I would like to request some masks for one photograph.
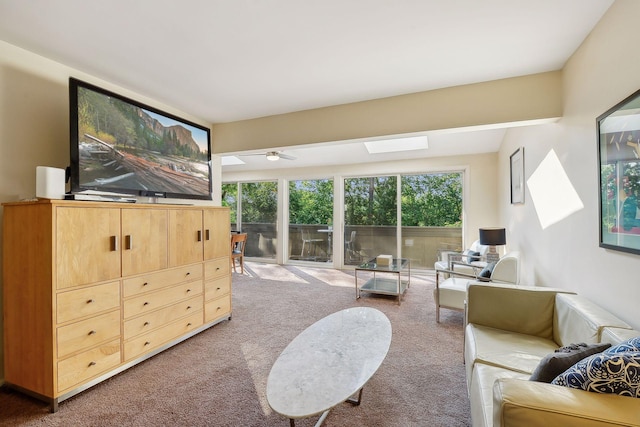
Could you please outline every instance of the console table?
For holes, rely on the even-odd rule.
[[[397,295],[399,305],[401,302],[401,297],[410,285],[410,260],[405,258],[394,258],[389,265],[382,265],[377,263],[375,258],[355,267],[355,277],[356,299],[360,298],[360,293],[365,292],[388,295]],[[358,273],[363,271],[373,272],[373,276],[360,286],[358,284]],[[395,278],[383,277],[379,277],[380,274],[395,276]],[[406,280],[402,277],[406,273]]]

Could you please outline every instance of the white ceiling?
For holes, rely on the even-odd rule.
[[[144,95],[214,124],[302,110],[561,69],[614,0],[211,0],[27,0],[0,0],[0,39]],[[429,138],[432,149],[437,147],[437,138]],[[304,153],[300,148],[296,154],[302,160]],[[497,150],[495,143],[486,150]]]

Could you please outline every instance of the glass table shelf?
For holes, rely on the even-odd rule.
[[[402,296],[410,286],[410,263],[409,259],[401,258],[394,258],[389,265],[382,265],[378,264],[375,258],[356,267],[355,272],[355,277],[356,299],[360,298],[361,292],[366,292],[387,295],[394,295],[398,297],[398,304],[400,304]],[[369,278],[361,285],[359,285],[359,272],[373,272],[373,277]],[[377,277],[380,275],[394,275],[397,277]]]

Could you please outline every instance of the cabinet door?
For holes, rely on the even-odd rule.
[[[126,276],[163,269],[168,266],[168,213],[166,209],[147,208],[143,209],[126,209],[122,210],[122,275]]]
[[[206,209],[203,211],[204,231],[204,259],[211,259],[223,256],[229,256],[230,252],[230,218],[228,209],[219,208],[221,209]]]
[[[169,210],[169,263],[171,267],[202,261],[203,257],[202,210],[196,209],[190,210]]]
[[[82,285],[94,282],[119,278],[121,273],[120,246],[120,208],[94,208],[56,207],[56,249],[57,261],[56,268],[57,288],[59,289]]]

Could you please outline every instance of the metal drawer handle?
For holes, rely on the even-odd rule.
[[[216,288],[217,292],[218,291],[222,289],[219,287]]]
[[[148,302],[144,302],[143,305],[143,306],[147,306],[149,303]]]
[[[143,287],[148,285],[148,282],[144,282],[142,285]]]
[[[191,308],[191,306],[187,306],[187,308],[185,309],[190,310]]]
[[[210,240],[210,230],[208,229],[206,229],[205,233],[205,237],[207,241]]]
[[[88,364],[88,367],[95,366],[96,364],[96,362],[92,361]]]
[[[85,302],[88,304],[92,303],[95,301],[92,299],[90,299]]]
[[[150,324],[147,320],[146,323],[145,321],[143,326],[148,326]]]
[[[147,346],[151,344],[149,341],[146,341],[144,344],[144,346]]]
[[[92,335],[96,334],[96,331],[95,330],[91,330],[88,334],[89,336]]]
[[[190,327],[192,324],[190,321],[187,325],[187,327]]]
[[[191,292],[191,289],[187,289],[186,291],[187,293]]]

